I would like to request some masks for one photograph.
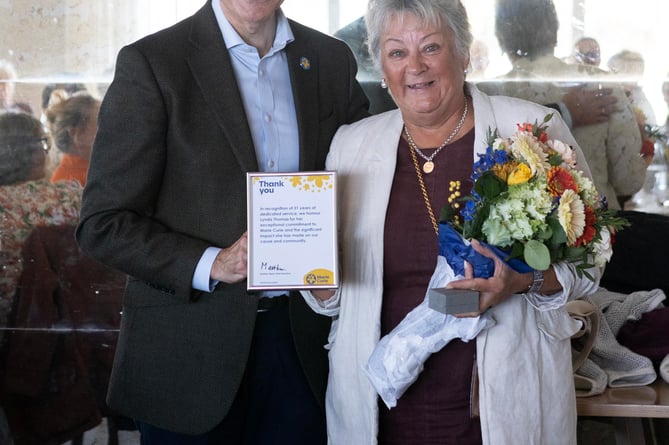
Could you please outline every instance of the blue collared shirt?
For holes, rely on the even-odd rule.
[[[261,59],[256,48],[246,43],[235,30],[223,13],[219,1],[212,0],[212,5],[221,33],[231,57],[232,65],[240,91],[251,132],[260,171],[267,172],[294,172],[299,170],[299,134],[285,48],[294,38],[287,19],[281,10],[277,10],[277,27],[273,45]],[[193,288],[204,291],[211,291],[217,283],[210,280],[211,267],[220,248],[210,247],[205,252],[198,263],[193,278]]]

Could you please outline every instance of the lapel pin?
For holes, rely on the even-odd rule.
[[[306,70],[310,70],[311,66],[309,59],[303,56],[300,59],[300,63],[299,63],[302,69],[306,71]]]

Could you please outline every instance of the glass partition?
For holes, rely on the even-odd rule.
[[[0,262],[0,332],[2,348],[0,377],[3,381],[0,418],[0,443],[9,443],[13,426],[19,431],[58,436],[64,442],[106,437],[107,432],[118,433],[121,444],[137,444],[137,436],[128,420],[109,411],[104,402],[104,393],[119,325],[124,277],[77,254],[72,234],[75,216],[53,230],[34,231],[34,225],[4,212],[0,223]],[[48,123],[44,108],[53,97],[52,89],[61,91],[60,101],[77,88],[101,100],[112,77],[116,55],[122,46],[187,17],[205,4],[205,0],[0,0],[0,58],[11,65],[0,65],[0,97],[16,110],[28,110],[43,123]],[[643,71],[630,78],[647,99],[646,123],[661,133],[666,120],[668,95],[662,95],[669,67],[666,51],[665,23],[669,13],[669,3],[661,0],[639,0],[633,4],[598,0],[555,0],[560,23],[555,56],[570,63],[576,63],[573,44],[583,36],[597,39],[604,81],[611,81],[607,61],[625,49],[643,62]],[[480,57],[472,57],[469,79],[474,82],[501,80],[512,68],[509,58],[502,51],[495,35],[495,0],[465,0]],[[285,0],[283,9],[287,16],[326,33],[333,34],[360,18],[365,12],[366,2],[361,0]],[[54,367],[75,373],[69,387],[54,388]],[[63,415],[63,429],[35,427],[39,419],[36,412],[46,417]],[[77,266],[54,264],[50,249],[71,253]],[[372,92],[381,78],[377,72],[358,76]],[[71,368],[67,363],[83,359],[76,354],[82,346],[87,351],[85,368]],[[53,166],[62,157],[52,148],[48,155]],[[45,368],[40,376],[28,372],[36,370],[35,359]],[[384,106],[392,107],[392,99],[383,92]],[[82,306],[73,307],[66,296]],[[594,51],[585,51],[582,57],[592,56]],[[648,191],[655,186],[653,175]],[[74,425],[64,425],[75,417]],[[13,90],[13,101],[6,97]]]

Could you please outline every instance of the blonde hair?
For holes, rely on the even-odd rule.
[[[65,90],[57,89],[52,92],[48,107],[46,111],[46,115],[50,133],[53,139],[55,145],[62,153],[70,153],[72,149],[72,140],[70,132],[70,128],[78,128],[85,127],[92,117],[94,107],[99,106],[100,101],[87,93],[79,92],[69,95]]]

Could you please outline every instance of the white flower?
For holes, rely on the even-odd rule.
[[[585,226],[585,207],[579,196],[573,191],[568,189],[563,193],[558,206],[558,219],[566,234],[568,245],[573,245],[576,241],[583,233]]]
[[[612,257],[613,251],[611,240],[611,236],[610,232],[608,228],[605,227],[600,230],[600,239],[593,243],[593,247],[594,262],[596,266],[601,267],[605,265]]]
[[[542,175],[550,168],[547,155],[538,141],[532,135],[521,132],[513,136],[510,150],[514,157],[521,159],[528,164],[533,176]]]
[[[486,242],[492,245],[502,247],[506,247],[512,244],[512,239],[511,234],[505,224],[499,211],[494,205],[490,209],[489,217],[485,220],[482,226],[482,232],[485,236]]]
[[[492,144],[492,148],[495,150],[502,150],[506,151],[507,149],[508,143],[507,139],[502,138],[498,138],[494,140]]]
[[[586,205],[595,209],[601,207],[601,198],[591,179],[584,175],[582,171],[575,169],[570,171],[578,186],[580,196]]]
[[[576,168],[576,160],[575,153],[572,147],[565,143],[559,140],[551,140],[547,142],[547,145],[561,156],[563,160],[564,164],[571,168]]]

